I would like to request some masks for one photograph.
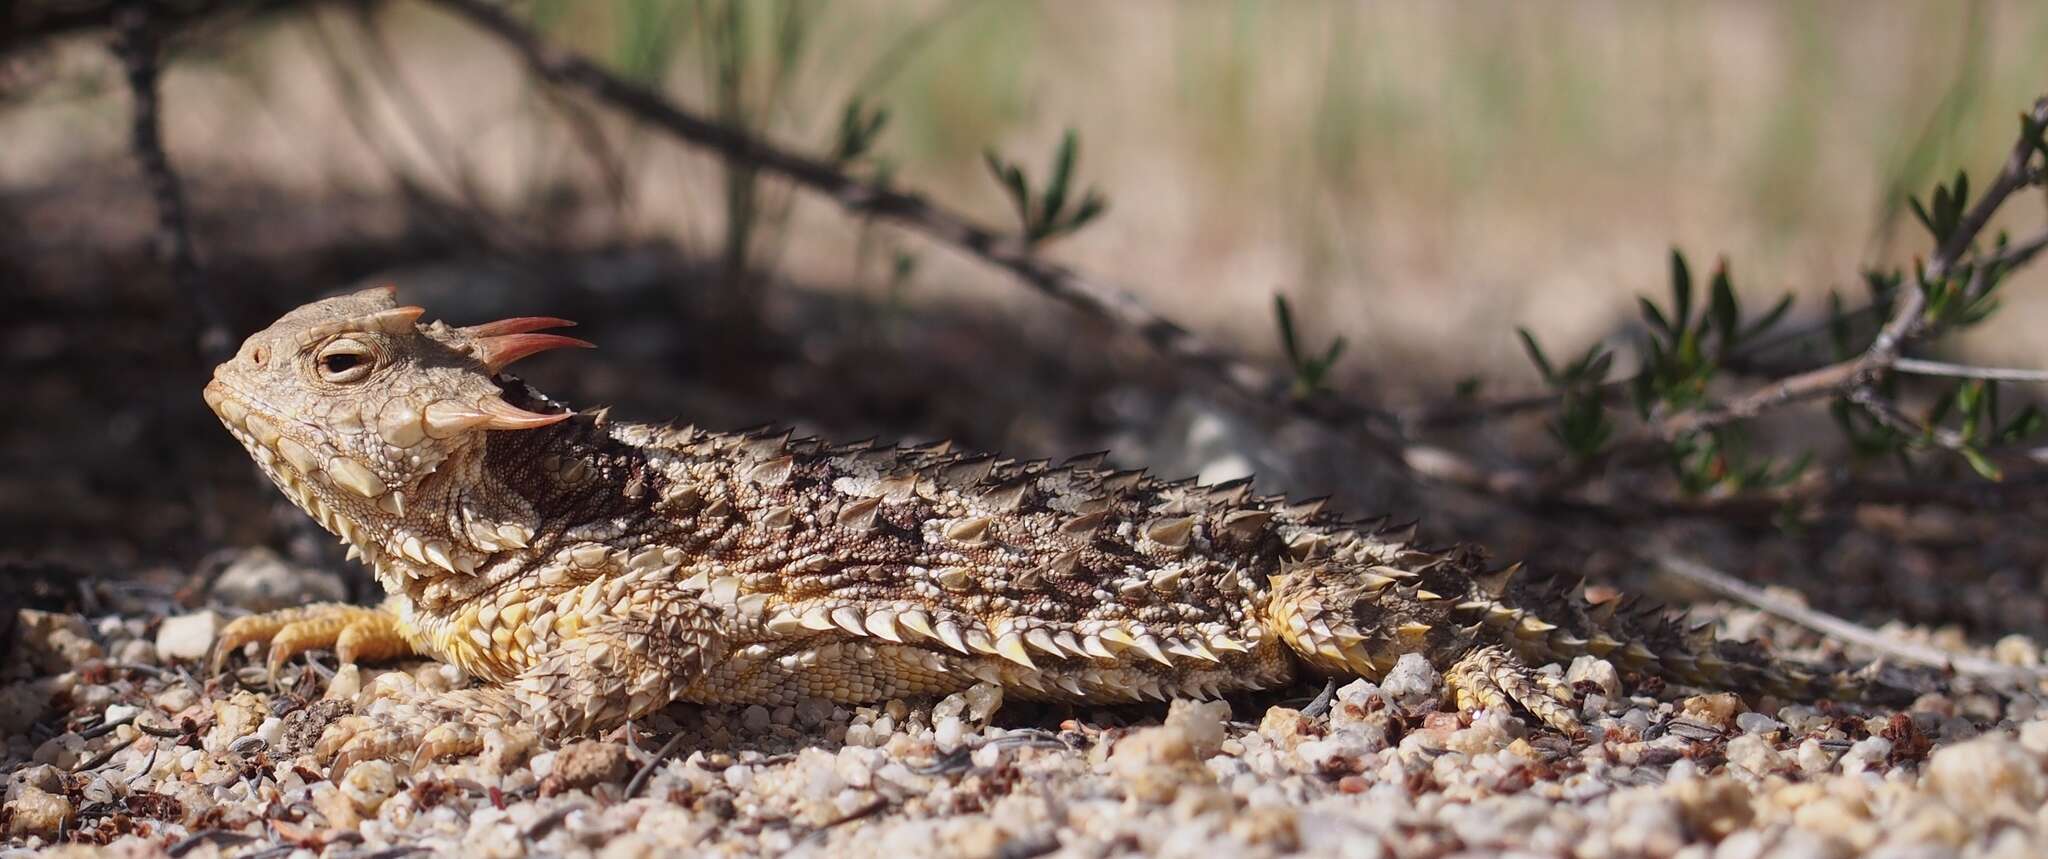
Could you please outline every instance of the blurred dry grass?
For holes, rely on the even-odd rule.
[[[672,4],[625,1],[527,6],[552,35],[709,110],[720,101],[720,70],[739,73],[737,104],[777,139],[825,150],[845,99],[863,90],[892,111],[880,148],[904,184],[1001,223],[1007,205],[980,163],[986,145],[1038,166],[1067,126],[1082,134],[1082,176],[1111,197],[1108,217],[1054,249],[1059,257],[1133,287],[1183,322],[1271,353],[1270,295],[1289,293],[1315,335],[1346,333],[1354,346],[1342,371],[1441,394],[1450,380],[1477,372],[1516,388],[1534,383],[1509,332],[1526,324],[1562,352],[1607,334],[1634,312],[1628,294],[1662,290],[1667,248],[1731,258],[1738,285],[1754,293],[1855,288],[1858,265],[1923,250],[1899,203],[1959,165],[1987,172],[2011,137],[2014,112],[2048,83],[2048,8],[2033,2],[1442,3],[1006,2]],[[493,45],[428,6],[401,3],[380,14],[387,54],[349,8],[275,18],[179,55],[166,80],[171,151],[194,181],[232,176],[317,196],[416,185],[503,212],[535,212],[575,193],[604,196],[602,175],[559,110]],[[83,43],[60,55],[61,85],[26,90],[0,108],[0,183],[21,188],[126,161],[125,99],[115,67]],[[594,239],[664,239],[715,257],[728,204],[720,164],[599,114],[624,168],[625,193],[567,231]],[[856,271],[858,224],[770,183],[753,257],[804,281],[853,284],[877,279]],[[931,250],[907,298],[1000,302],[1040,315],[1061,313],[968,261]],[[2048,364],[2048,344],[2028,335],[2048,314],[2038,270],[2010,286],[2013,308],[1971,340],[1978,358],[2030,365]],[[717,47],[725,25],[745,27],[739,50]]]

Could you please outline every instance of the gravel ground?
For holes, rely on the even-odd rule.
[[[1000,690],[984,686],[941,700],[847,707],[816,701],[779,709],[678,707],[606,737],[551,749],[516,731],[495,733],[483,755],[411,769],[406,763],[364,762],[332,777],[308,751],[326,724],[351,708],[372,709],[461,682],[437,663],[333,669],[315,658],[295,663],[276,690],[257,668],[208,679],[198,663],[226,615],[331,585],[259,553],[215,582],[214,598],[237,605],[160,619],[129,610],[99,618],[21,610],[0,689],[0,724],[6,731],[5,855],[34,852],[147,856],[670,855],[686,850],[718,855],[948,856],[1321,855],[1408,857],[1463,855],[1762,857],[2048,856],[2048,719],[2039,690],[1972,691],[1953,681],[1899,711],[1760,702],[1632,684],[1601,659],[1554,667],[1582,693],[1593,738],[1575,746],[1508,712],[1446,712],[1440,676],[1413,657],[1378,684],[1356,681],[1316,696],[1091,710],[1002,704]],[[1831,645],[1744,609],[1706,610],[1728,633],[1772,639],[1784,651],[1821,656]],[[2038,664],[2039,648],[2012,637],[1981,654],[2015,664]],[[1892,634],[1952,644],[1902,627]]]

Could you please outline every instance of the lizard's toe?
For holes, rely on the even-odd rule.
[[[412,761],[412,770],[418,772],[426,763],[439,759],[472,755],[484,750],[483,732],[473,726],[462,723],[444,723],[429,730],[420,739]]]
[[[345,746],[359,737],[368,735],[388,721],[365,715],[349,715],[331,722],[323,731],[313,748],[314,757],[324,762],[331,762]]]
[[[338,661],[344,664],[363,662],[389,661],[413,655],[413,648],[397,628],[394,617],[384,612],[378,612],[374,617],[358,618],[342,629],[332,645]]]
[[[301,653],[333,647],[337,636],[330,628],[331,624],[318,620],[303,620],[289,623],[276,631],[269,639],[266,666],[269,680],[275,686],[280,672],[287,662]]]
[[[222,671],[229,655],[251,642],[267,642],[290,621],[276,617],[277,612],[246,616],[233,620],[224,626],[215,639],[209,659],[209,673],[217,675]]]
[[[401,733],[390,726],[381,726],[351,736],[340,748],[330,765],[329,778],[337,781],[357,763],[368,760],[389,759],[396,757],[409,745]]]

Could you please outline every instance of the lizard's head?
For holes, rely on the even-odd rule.
[[[508,386],[498,373],[514,360],[549,349],[590,343],[535,331],[572,324],[560,319],[528,317],[457,329],[438,322],[420,325],[420,307],[396,305],[392,287],[381,287],[304,305],[247,339],[234,357],[218,366],[203,395],[207,403],[283,491],[324,526],[352,544],[386,547],[403,538],[398,523],[407,517],[407,502],[420,499],[421,486],[440,468],[465,462],[464,453],[478,449],[488,432],[531,430],[571,418],[567,410],[541,414],[506,402]]]

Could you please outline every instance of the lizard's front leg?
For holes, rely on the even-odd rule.
[[[350,716],[330,725],[315,748],[317,758],[333,757],[333,772],[342,773],[355,761],[409,755],[416,766],[434,758],[476,753],[481,750],[486,729],[519,723],[550,739],[594,734],[660,710],[725,653],[716,610],[692,599],[681,598],[642,605],[628,614],[582,628],[541,655],[538,662],[506,683],[452,691],[388,711],[392,716]]]

